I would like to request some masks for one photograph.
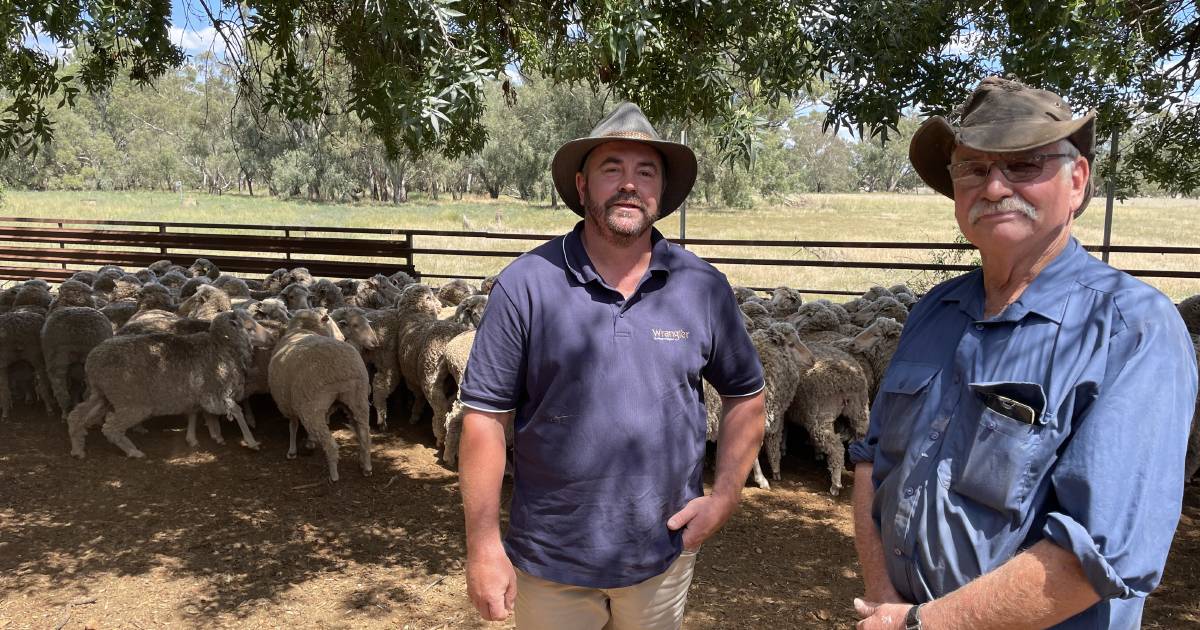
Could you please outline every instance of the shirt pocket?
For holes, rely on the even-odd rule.
[[[1045,397],[1041,385],[1034,383],[1010,382],[969,383],[975,396],[970,409],[977,409],[963,418],[969,435],[965,455],[957,458],[951,488],[958,494],[999,512],[1014,516],[1020,513],[1030,493],[1033,479],[1033,459],[1039,444],[1044,423]],[[996,395],[1029,406],[1034,410],[1034,423],[1019,420],[1020,414],[1005,414],[986,404],[986,398]],[[1003,410],[1004,405],[993,405]]]
[[[925,409],[930,398],[931,384],[940,371],[941,366],[902,360],[892,362],[881,383],[876,405],[880,413],[880,423],[879,446],[892,461],[900,461],[907,450],[908,443],[914,431],[915,419],[926,414]]]

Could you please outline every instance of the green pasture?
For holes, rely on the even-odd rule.
[[[489,231],[498,233],[555,234],[568,230],[578,219],[568,209],[504,198],[497,200],[475,197],[455,202],[446,197],[436,201],[416,196],[404,205],[372,203],[340,204],[282,200],[268,197],[142,192],[41,192],[9,191],[0,215],[24,217],[325,226],[337,226]],[[775,202],[760,201],[750,210],[692,204],[687,213],[687,235],[692,238],[795,240],[949,242],[957,235],[950,201],[936,195],[900,194],[835,194],[798,196]],[[1193,199],[1140,198],[1117,204],[1114,214],[1113,244],[1200,246],[1200,201]],[[940,278],[927,272],[740,265],[722,267],[733,283],[756,286],[786,285],[804,289],[855,290],[904,282],[923,289]],[[693,247],[701,255],[805,260],[890,261],[971,263],[972,252],[822,248],[753,248],[747,247]],[[424,274],[485,275],[497,272],[508,261],[504,258],[428,255],[417,255],[415,265]],[[1200,256],[1137,254],[1113,254],[1111,262],[1120,268],[1200,270]],[[423,248],[524,251],[536,244],[532,241],[419,237],[416,246]],[[1104,199],[1095,199],[1075,229],[1085,245],[1102,242]],[[1176,300],[1200,292],[1200,280],[1147,279]],[[668,236],[679,236],[679,215],[671,215],[657,226]]]

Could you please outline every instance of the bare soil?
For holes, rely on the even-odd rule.
[[[286,461],[287,428],[266,399],[256,406],[261,453],[239,447],[236,428],[223,422],[227,446],[215,445],[202,431],[198,450],[186,446],[182,418],[158,418],[146,424],[149,434],[130,434],[148,458],[129,460],[94,430],[89,436],[86,460],[69,457],[65,425],[32,406],[18,407],[9,422],[0,425],[0,629],[34,628],[279,627],[438,629],[483,627],[465,595],[463,525],[456,475],[436,462],[429,425],[395,427],[374,439],[374,476],[364,478],[357,470],[352,432],[342,428],[335,434],[342,445],[341,482],[328,484],[322,456]],[[851,599],[861,592],[852,542],[848,484],[841,497],[829,497],[824,469],[802,444],[792,444],[784,463],[784,480],[768,491],[747,487],[742,509],[702,553],[690,597],[686,628],[820,628],[853,626]],[[1162,585],[1146,605],[1146,628],[1200,627],[1200,490],[1193,486],[1186,493],[1184,513]]]

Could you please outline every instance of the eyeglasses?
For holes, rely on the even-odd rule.
[[[1068,154],[1040,154],[1008,160],[971,160],[952,163],[947,166],[950,175],[955,184],[964,187],[972,187],[982,184],[987,178],[993,165],[999,168],[1009,182],[1017,183],[1031,181],[1042,175],[1045,163],[1051,159],[1057,158],[1072,157]]]

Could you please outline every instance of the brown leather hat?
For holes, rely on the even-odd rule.
[[[664,189],[660,203],[660,218],[669,215],[682,204],[692,189],[697,173],[697,162],[694,152],[686,145],[662,140],[642,111],[636,104],[626,102],[621,104],[597,124],[588,137],[569,141],[560,147],[553,158],[551,166],[553,182],[563,202],[578,215],[584,217],[584,210],[575,183],[575,175],[582,170],[584,160],[589,152],[602,143],[618,140],[636,141],[651,146],[659,151],[664,160]]]
[[[954,147],[962,145],[985,153],[1007,153],[1027,151],[1067,138],[1092,165],[1094,156],[1096,111],[1092,110],[1080,118],[1073,119],[1071,109],[1060,96],[1052,92],[1027,86],[1019,82],[998,77],[988,77],[982,81],[959,110],[959,126],[954,126],[941,116],[934,116],[926,120],[918,129],[910,142],[909,155],[912,165],[927,185],[949,198],[954,199],[953,183],[947,169]],[[1089,180],[1083,201],[1074,214],[1081,214],[1092,197],[1092,186]]]

